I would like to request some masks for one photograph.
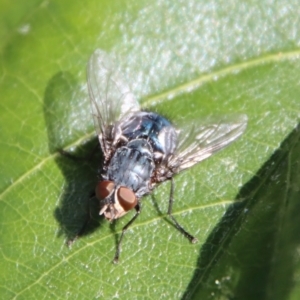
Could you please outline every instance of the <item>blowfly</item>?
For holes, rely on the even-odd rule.
[[[96,130],[104,158],[99,180],[95,190],[95,194],[100,203],[101,208],[99,213],[111,222],[123,216],[131,210],[136,210],[133,218],[123,227],[114,258],[114,262],[118,262],[121,244],[126,230],[136,219],[141,211],[141,198],[150,193],[160,183],[170,179],[171,185],[168,210],[168,214],[176,227],[190,242],[194,243],[198,240],[183,228],[177,221],[172,214],[174,187],[173,176],[204,160],[225,147],[238,138],[244,132],[247,122],[247,116],[242,114],[222,117],[209,123],[197,122],[188,122],[181,128],[175,128],[170,121],[157,113],[142,111],[139,104],[122,75],[120,68],[110,56],[98,48],[92,55],[88,63],[87,76],[88,87],[93,116]]]

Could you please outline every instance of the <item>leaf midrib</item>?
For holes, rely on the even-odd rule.
[[[173,88],[167,91],[148,98],[143,102],[143,106],[149,107],[161,102],[167,101],[181,94],[189,93],[205,83],[212,81],[217,77],[219,78],[234,73],[239,72],[248,68],[252,68],[257,66],[266,64],[272,62],[280,62],[282,61],[296,59],[300,57],[300,48],[299,50],[286,52],[284,53],[280,52],[275,54],[271,54],[229,66],[205,75],[201,75],[199,78],[190,81],[186,83]],[[4,188],[0,195],[0,202],[5,195],[15,187],[22,183],[26,178],[42,167],[45,163],[59,155],[59,153],[54,153],[46,157],[41,161],[30,169],[21,175],[10,185]],[[73,147],[78,145],[92,137],[95,133],[92,131],[68,145],[65,148]]]

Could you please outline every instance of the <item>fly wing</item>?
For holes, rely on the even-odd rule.
[[[239,115],[231,115],[222,117],[217,120],[213,120],[203,123],[191,122],[181,129],[179,133],[177,149],[175,153],[170,159],[168,163],[169,168],[173,170],[176,173],[191,167],[196,164],[209,157],[216,152],[224,148],[238,138],[245,131],[247,124],[247,116],[243,114]]]
[[[113,138],[113,129],[115,124],[125,115],[131,112],[140,110],[139,104],[132,93],[129,87],[124,79],[119,66],[117,66],[112,58],[104,50],[97,49],[91,56],[87,68],[87,81],[93,117],[95,126],[103,152],[105,153],[109,150],[110,144]]]

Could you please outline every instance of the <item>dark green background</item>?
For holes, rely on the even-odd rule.
[[[300,1],[294,1],[142,1],[0,1],[0,288],[1,299],[99,299],[103,298],[138,299],[299,299],[299,258],[300,162],[299,122],[300,116]],[[119,55],[127,81],[144,107],[166,115],[179,125],[187,119],[204,117],[211,114],[246,113],[249,118],[249,125],[243,137],[221,153],[176,177],[174,212],[179,222],[199,239],[199,244],[191,245],[165,218],[169,188],[167,183],[159,187],[152,197],[144,198],[143,213],[125,237],[119,266],[111,263],[121,228],[132,215],[127,215],[113,226],[101,219],[69,250],[65,245],[65,239],[75,233],[84,219],[85,201],[94,185],[99,156],[92,163],[72,161],[58,155],[57,148],[63,148],[80,155],[87,153],[96,143],[86,90],[86,66],[89,56],[97,47]]]

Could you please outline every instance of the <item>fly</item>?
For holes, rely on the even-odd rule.
[[[156,113],[142,111],[139,104],[126,83],[119,68],[111,57],[104,51],[97,49],[92,55],[89,61],[87,71],[87,81],[94,121],[97,134],[104,157],[100,178],[95,190],[95,194],[101,205],[100,215],[104,215],[106,219],[112,222],[134,209],[136,214],[123,228],[115,253],[114,262],[118,262],[122,240],[127,229],[136,219],[141,211],[141,200],[143,196],[149,194],[158,184],[167,180],[171,180],[168,214],[179,231],[193,243],[197,241],[195,237],[186,231],[177,221],[172,214],[174,187],[173,176],[183,171],[202,161],[228,145],[239,137],[244,132],[247,122],[247,116],[242,114],[231,116],[206,124],[199,122],[190,122],[178,130],[165,118]]]

